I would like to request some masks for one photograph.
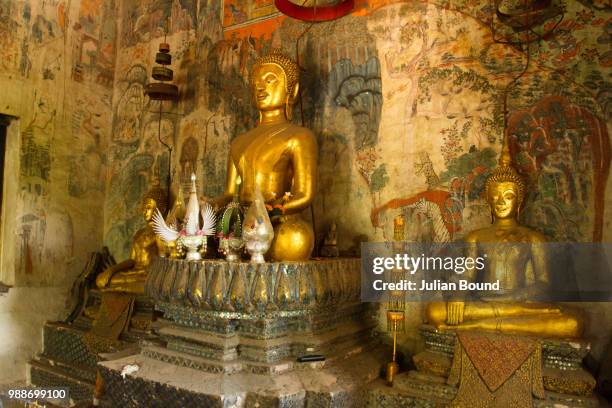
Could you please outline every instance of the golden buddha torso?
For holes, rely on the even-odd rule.
[[[308,192],[304,190],[303,186],[293,186],[294,180],[298,181],[309,175],[303,174],[293,174],[307,169],[295,169],[295,161],[299,161],[298,155],[302,155],[309,145],[313,146],[314,137],[308,129],[285,122],[275,124],[263,124],[237,137],[232,143],[230,149],[230,158],[242,180],[240,200],[248,203],[253,202],[256,184],[258,185],[266,203],[279,198],[289,191],[294,191],[292,201],[296,200],[298,195],[302,198],[306,196]],[[289,208],[288,213],[298,211],[303,208]],[[303,209],[310,203],[304,202]]]
[[[149,265],[154,256],[158,255],[158,247],[159,240],[157,236],[150,225],[146,225],[134,235],[130,258],[134,260],[134,270],[145,270]]]
[[[228,161],[227,180],[224,197],[216,204],[223,204],[229,202],[236,191],[236,181],[239,176],[242,183],[240,191],[240,202],[249,204],[254,199],[256,187],[260,190],[266,203],[279,200],[284,196],[290,197],[283,203],[284,214],[277,219],[273,219],[275,237],[269,253],[272,260],[291,261],[301,261],[309,258],[314,245],[314,232],[311,225],[299,215],[312,204],[315,189],[317,158],[317,147],[316,140],[312,132],[306,128],[290,123],[292,106],[297,98],[299,87],[298,76],[299,70],[293,61],[279,53],[273,53],[256,60],[251,77],[251,83],[255,102],[260,114],[259,124],[253,129],[236,137],[231,143]]]
[[[479,282],[500,282],[500,291],[496,293],[488,292],[480,294],[481,299],[515,300],[532,298],[545,290],[550,280],[548,267],[544,252],[546,239],[541,233],[520,225],[498,225],[474,231],[468,234],[465,240],[468,245],[469,256],[485,257],[485,267],[478,277]],[[470,278],[476,278],[476,274],[472,272]]]

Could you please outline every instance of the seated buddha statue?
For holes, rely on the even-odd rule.
[[[500,291],[481,293],[476,301],[470,302],[459,296],[451,301],[429,303],[426,308],[426,321],[440,329],[457,330],[471,329],[530,335],[551,338],[579,338],[584,330],[580,312],[565,306],[534,301],[546,294],[549,287],[550,277],[544,235],[518,223],[517,216],[524,197],[525,184],[512,165],[508,146],[505,140],[499,165],[486,180],[486,197],[491,210],[493,222],[491,226],[471,232],[466,236],[467,256],[474,257],[485,256],[485,270],[468,269],[461,278],[474,282],[500,282]]]
[[[160,241],[152,228],[152,218],[155,211],[158,207],[163,214],[166,210],[164,193],[159,186],[159,180],[156,179],[152,190],[147,194],[143,200],[142,207],[143,215],[146,225],[135,233],[131,247],[129,259],[123,261],[111,266],[105,270],[96,277],[96,284],[98,288],[104,291],[122,292],[134,294],[143,294],[149,265],[154,257],[159,255],[160,249]]]
[[[272,218],[274,226],[274,238],[269,253],[273,260],[290,261],[306,260],[310,257],[314,244],[314,233],[311,225],[300,216],[311,204],[314,196],[317,167],[317,145],[313,133],[306,128],[291,123],[292,107],[296,101],[299,91],[299,69],[295,62],[278,51],[273,52],[256,60],[251,73],[251,85],[256,106],[259,111],[259,120],[256,127],[238,136],[231,143],[228,161],[226,189],[223,196],[213,201],[218,205],[224,205],[232,199],[237,187],[236,178],[240,176],[242,183],[240,190],[240,201],[247,204],[253,201],[257,185],[266,203],[273,203],[284,197],[283,215]]]

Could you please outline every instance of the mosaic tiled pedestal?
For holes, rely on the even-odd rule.
[[[106,397],[120,406],[183,407],[181,400],[203,403],[194,406],[270,406],[291,407],[321,401],[348,401],[364,390],[362,385],[378,376],[383,359],[371,336],[376,323],[375,314],[369,305],[360,303],[360,259],[334,259],[303,262],[254,264],[209,260],[190,262],[159,258],[152,264],[146,287],[147,294],[155,300],[156,308],[165,314],[158,327],[158,333],[167,345],[163,347],[144,346],[139,356],[101,364],[103,377],[109,391]],[[140,368],[138,372],[123,379],[119,375],[123,365],[134,361]],[[325,362],[299,363],[297,358],[309,354],[325,355]],[[354,406],[354,401],[347,405],[338,403],[330,406]]]
[[[83,341],[83,336],[91,328],[92,320],[85,316],[80,316],[71,324],[59,322],[47,322],[43,329],[43,351],[32,359],[29,363],[29,379],[32,384],[41,387],[69,387],[71,396],[74,401],[92,401],[97,365],[104,357],[92,353]],[[151,339],[149,323],[142,323],[152,321],[153,305],[150,299],[143,296],[136,298],[135,311],[130,328],[120,339],[117,350],[129,354],[137,353],[139,349],[137,344],[140,339]],[[96,308],[100,303],[100,292],[94,289],[90,294],[90,307]]]
[[[456,387],[448,385],[446,381],[450,371],[456,338],[453,332],[438,332],[433,327],[424,325],[420,331],[425,340],[426,350],[412,357],[417,370],[399,374],[392,388],[380,381],[374,382],[368,393],[368,407],[435,407],[448,406],[458,392]],[[534,408],[555,408],[600,407],[600,401],[593,394],[596,379],[582,367],[582,360],[589,351],[589,344],[554,340],[542,340],[543,381],[547,399],[534,399]]]

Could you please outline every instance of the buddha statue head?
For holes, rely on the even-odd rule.
[[[525,189],[525,184],[523,179],[512,165],[507,140],[504,140],[504,143],[499,161],[499,165],[486,180],[486,196],[490,207],[493,220],[500,219],[517,219],[524,199]]]
[[[296,101],[299,91],[299,69],[296,63],[278,50],[273,50],[272,52],[257,59],[254,64],[251,75],[251,82],[255,99],[256,106],[260,113],[260,124],[262,120],[262,112],[279,110],[284,107],[284,112],[286,119],[291,120],[292,114],[292,106]]]
[[[145,198],[143,202],[143,216],[146,222],[149,223],[153,220],[152,219],[154,212],[157,207],[157,201],[151,198]]]
[[[151,189],[146,194],[143,199],[142,205],[143,215],[146,222],[150,224],[154,212],[157,207],[163,216],[165,215],[167,210],[167,195],[165,190],[161,187],[159,175],[156,171],[153,177]]]

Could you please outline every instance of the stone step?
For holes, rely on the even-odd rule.
[[[141,354],[149,358],[183,367],[195,369],[201,371],[212,373],[217,373],[230,374],[240,372],[243,368],[241,363],[233,361],[229,362],[205,358],[156,346],[146,346],[141,350]]]
[[[369,333],[357,332],[355,336],[343,339],[324,350],[319,349],[301,354],[323,354],[325,361],[297,363],[297,356],[284,357],[274,361],[261,361],[245,358],[243,346],[238,346],[238,352],[234,359],[226,360],[211,358],[165,347],[148,345],[143,347],[142,354],[150,358],[184,367],[193,368],[204,372],[230,374],[243,371],[256,374],[277,375],[296,369],[309,368],[321,368],[333,362],[339,362],[350,358],[372,348],[375,344],[375,340],[369,337]]]
[[[148,358],[142,354],[122,359],[103,362],[100,365],[101,372],[109,391],[106,396],[115,407],[150,407],[157,406],[166,408],[243,406],[258,407],[359,407],[363,405],[367,383],[378,377],[386,354],[386,347],[372,347],[365,353],[360,353],[321,368],[313,369],[307,366],[303,369],[298,369],[276,375],[257,375],[245,371],[229,375],[210,373],[170,364]],[[139,370],[123,378],[119,375],[126,364],[135,364],[139,366]]]
[[[305,354],[323,354],[329,356],[342,354],[343,349],[351,348],[367,340],[370,336],[372,328],[369,326],[352,322],[348,322],[333,329],[320,334],[298,334],[266,339],[258,339],[236,335],[226,336],[208,332],[198,329],[193,329],[172,325],[161,327],[158,332],[167,343],[167,349],[207,359],[222,361],[230,361],[238,359],[267,363],[274,363],[283,359],[292,359]]]
[[[37,354],[31,361],[37,364],[55,369],[56,369],[60,372],[86,382],[94,383],[95,379],[96,367],[83,366],[66,362],[58,359],[51,359],[41,354]]]
[[[93,396],[94,382],[88,380],[75,375],[69,371],[60,363],[42,359],[38,360],[34,359],[28,363],[28,370],[31,383],[38,387],[68,387],[70,391],[70,398],[75,401],[91,401]]]

